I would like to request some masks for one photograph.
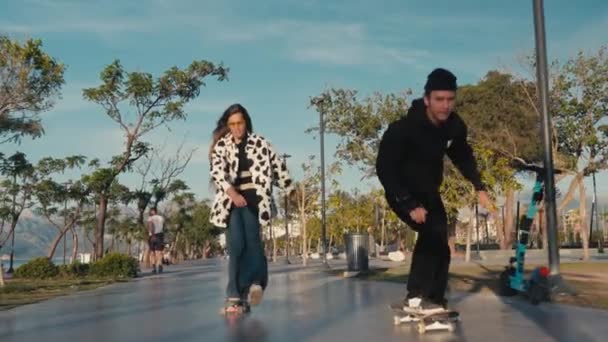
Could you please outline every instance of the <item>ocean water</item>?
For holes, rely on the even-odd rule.
[[[15,269],[19,267],[21,265],[26,263],[33,258],[16,258],[14,259],[13,260],[13,268]],[[8,260],[0,260],[3,266],[5,271],[9,269],[10,261]],[[63,257],[59,257],[61,258],[55,258],[52,260],[55,265],[62,265],[63,263]],[[66,258],[66,263],[69,263],[69,257]]]

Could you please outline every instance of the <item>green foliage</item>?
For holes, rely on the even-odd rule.
[[[166,218],[165,228],[166,230],[166,241],[170,241],[174,246],[176,253],[182,256],[186,256],[191,255],[195,257],[202,256],[206,249],[216,250],[219,249],[217,238],[224,230],[212,225],[209,221],[211,210],[208,201],[197,201],[192,192],[178,192],[172,198]]]
[[[204,79],[209,76],[216,77],[219,82],[227,79],[228,69],[206,61],[195,61],[182,70],[174,66],[155,79],[151,74],[142,72],[126,72],[119,60],[115,60],[101,71],[100,76],[101,86],[83,89],[83,98],[99,105],[104,109],[107,116],[118,124],[125,134],[125,148],[123,153],[113,157],[108,168],[99,168],[85,180],[99,201],[100,211],[96,232],[96,255],[100,258],[103,254],[103,239],[108,201],[112,195],[127,202],[135,198],[130,193],[128,197],[122,197],[120,189],[116,188],[116,179],[120,173],[132,170],[135,163],[151,151],[150,145],[140,140],[142,136],[160,126],[168,124],[175,120],[185,120],[187,116],[183,109],[184,105],[198,96],[201,87],[205,85]],[[137,193],[138,205],[145,199],[142,193]],[[140,218],[145,207],[140,207]]]
[[[484,78],[474,85],[467,85],[460,87],[458,93],[456,110],[465,121],[469,129],[469,135],[476,144],[480,144],[507,158],[520,158],[530,162],[540,161],[542,157],[542,145],[539,136],[539,116],[536,110],[536,88],[533,82],[515,79],[511,74],[494,71],[489,71]]]
[[[600,241],[604,241],[604,232],[601,230],[594,230],[591,235],[591,241],[596,241],[594,242]]]
[[[589,175],[593,172],[608,169],[608,125],[604,124],[608,113],[608,63],[607,46],[602,46],[595,55],[587,56],[581,51],[577,56],[568,60],[560,69],[552,84],[552,105],[553,119],[557,136],[557,145],[558,151],[568,157],[570,170],[581,170],[585,176]],[[584,159],[585,163],[578,163]]]
[[[510,159],[503,157],[500,153],[495,151],[480,144],[472,144],[478,166],[480,170],[482,180],[487,186],[490,195],[495,198],[504,194],[509,190],[518,190],[522,187],[514,176],[515,170],[510,167]],[[443,183],[440,190],[444,201],[449,222],[453,222],[457,219],[458,211],[462,208],[474,206],[477,200],[477,195],[472,186],[456,169],[452,163],[446,163],[444,182]]]
[[[53,101],[58,94],[64,82],[64,73],[65,67],[43,51],[41,39],[30,39],[22,43],[10,39],[6,36],[0,34],[0,84],[3,84],[0,88],[0,139],[4,138],[3,142],[20,142],[21,137],[28,136],[35,138],[42,136],[44,130],[38,115],[54,106]]]
[[[201,87],[205,85],[204,78],[208,76],[215,76],[219,82],[227,79],[228,69],[206,61],[193,61],[190,66],[182,70],[176,67],[172,67],[156,80],[150,73],[138,72],[126,72],[119,60],[115,60],[100,73],[101,85],[95,88],[88,88],[83,90],[84,99],[101,105],[105,110],[107,115],[122,126],[136,140],[142,135],[165,123],[178,119],[185,119],[187,115],[182,109],[185,104],[199,95]],[[137,113],[136,124],[131,131],[125,124],[125,116],[119,109],[122,102],[128,103]]]
[[[73,263],[65,265],[59,265],[59,276],[66,278],[82,278],[88,276],[90,271],[90,264],[84,264],[77,261],[73,262]]]
[[[329,195],[328,200],[327,222],[330,233],[336,237],[340,237],[344,232],[349,231],[364,232],[369,227],[374,225],[374,198],[369,194],[363,194],[355,190],[352,194],[342,191],[336,191]]]
[[[52,278],[58,275],[59,271],[58,267],[54,265],[52,261],[45,257],[39,257],[31,260],[24,264],[20,266],[15,270],[14,277],[16,278],[39,279],[45,279]]]
[[[118,253],[109,253],[99,260],[91,264],[90,269],[90,274],[97,277],[122,278],[131,278],[136,276],[139,271],[139,265],[136,259],[127,255]]]
[[[402,94],[392,94],[384,95],[377,93],[362,100],[357,99],[358,91],[346,89],[330,89],[311,99],[310,104],[316,111],[324,114],[325,122],[325,132],[337,135],[341,139],[336,151],[336,156],[350,165],[357,165],[364,174],[364,177],[371,177],[375,175],[375,164],[377,152],[382,134],[389,124],[405,114],[408,108],[407,99],[411,92],[407,91]],[[318,127],[307,130],[307,132],[318,130]]]
[[[81,167],[86,161],[86,157],[78,155],[59,159],[49,157],[41,159],[36,165],[36,169],[38,176],[38,180],[34,187],[34,193],[40,205],[41,213],[46,213],[50,216],[57,214],[59,205],[63,206],[68,201],[82,202],[87,198],[89,191],[84,182],[71,180],[61,183],[55,182],[54,177],[59,173],[63,173],[69,170]],[[62,216],[66,217],[66,213],[62,213]]]
[[[36,181],[36,168],[27,159],[25,153],[17,152],[7,158],[0,152],[0,174],[6,178],[0,180],[0,217],[10,223],[8,235],[14,230],[21,214],[24,210],[33,206],[34,202],[32,199],[33,188]],[[4,228],[5,221],[2,221],[2,228]]]

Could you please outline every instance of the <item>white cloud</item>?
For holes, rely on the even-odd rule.
[[[249,43],[273,40],[282,48],[285,56],[296,62],[317,63],[332,65],[353,65],[376,64],[383,65],[388,63],[411,64],[416,62],[421,58],[427,55],[427,51],[415,48],[406,50],[392,48],[377,42],[374,36],[368,32],[367,28],[361,24],[296,20],[281,20],[266,22],[242,22],[223,29],[213,37],[219,42],[227,43]]]
[[[86,110],[90,110],[95,108],[99,109],[99,106],[84,99],[82,95],[82,92],[84,88],[94,87],[95,85],[78,82],[73,82],[67,81],[65,86],[62,88],[60,98],[57,99],[54,106],[51,110],[49,114],[53,115],[56,114],[79,112]]]
[[[547,42],[549,53],[553,51],[555,53],[560,57],[564,58],[574,57],[579,50],[583,50],[585,52],[595,53],[600,46],[608,44],[608,40],[606,35],[608,31],[608,16],[605,16],[598,20],[588,22],[583,26],[576,30],[573,30],[572,33],[563,39]]]
[[[235,102],[234,100],[230,100],[214,99],[213,100],[207,99],[198,99],[188,103],[184,107],[184,112],[191,114],[201,113],[208,114],[213,114],[218,117],[228,106]]]
[[[385,45],[362,24],[349,22],[287,19],[283,18],[268,20],[235,15],[228,5],[214,4],[197,4],[194,11],[195,4],[182,2],[169,6],[164,1],[156,1],[149,4],[135,15],[127,16],[119,14],[128,9],[130,5],[108,6],[90,5],[71,2],[60,2],[54,5],[45,5],[34,1],[32,11],[40,16],[32,16],[28,24],[0,22],[0,26],[6,31],[25,34],[37,34],[45,32],[81,32],[94,34],[106,44],[117,44],[128,33],[163,33],[178,29],[193,29],[206,41],[221,45],[230,44],[251,44],[263,42],[278,46],[277,53],[295,62],[316,63],[331,65],[357,65],[372,64],[383,65],[388,63],[409,64],[414,63],[427,53],[418,49],[398,50]],[[45,12],[43,16],[39,15],[42,8]]]

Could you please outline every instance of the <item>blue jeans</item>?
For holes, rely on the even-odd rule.
[[[268,270],[267,261],[265,256],[260,234],[260,224],[257,216],[252,209],[246,207],[242,208],[233,208],[231,211],[227,231],[227,243],[229,256],[228,279],[226,294],[228,298],[239,298],[243,299],[247,298],[249,287],[254,284],[258,284],[265,290],[268,280]]]

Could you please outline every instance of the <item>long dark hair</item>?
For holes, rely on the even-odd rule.
[[[253,133],[253,128],[251,118],[248,113],[247,109],[240,104],[237,103],[230,106],[224,111],[222,115],[217,122],[216,127],[213,131],[212,136],[212,142],[210,146],[209,153],[209,159],[211,159],[211,155],[214,147],[218,140],[225,136],[229,131],[227,124],[230,117],[231,116],[237,113],[241,113],[245,121],[248,134],[249,133]]]

